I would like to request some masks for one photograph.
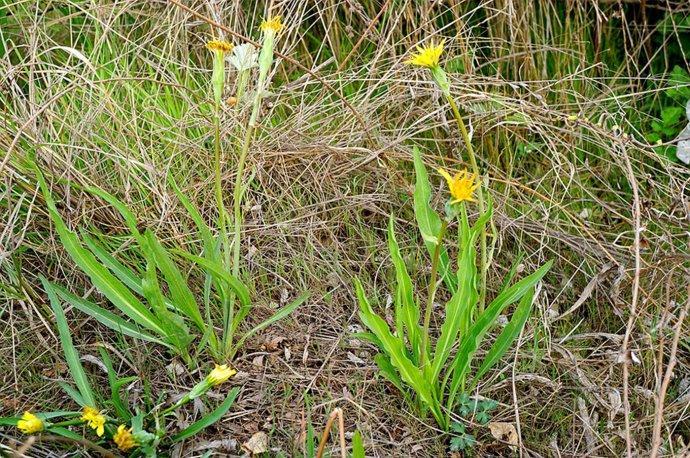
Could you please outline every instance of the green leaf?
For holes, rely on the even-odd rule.
[[[388,233],[388,246],[395,269],[396,275],[396,290],[395,294],[396,316],[396,321],[397,331],[400,339],[404,339],[404,329],[407,329],[408,338],[413,350],[413,354],[417,362],[421,354],[421,340],[419,324],[420,314],[419,307],[414,298],[414,294],[411,279],[404,262],[395,235],[392,215],[389,220]]]
[[[96,408],[96,401],[87,377],[80,360],[79,354],[73,344],[70,332],[61,303],[51,285],[44,276],[39,277],[47,294],[54,314],[60,338],[62,349],[72,377],[84,402],[89,406]]]
[[[356,430],[353,435],[352,440],[352,453],[351,458],[365,458],[365,450],[364,446],[361,432],[358,430]]]
[[[290,314],[299,306],[309,298],[310,294],[309,292],[304,292],[293,301],[282,308],[269,318],[253,328],[249,331],[239,340],[235,346],[235,351],[237,351],[249,337],[264,329],[274,323],[282,319]]]
[[[225,270],[225,269],[221,264],[208,259],[193,255],[181,250],[175,250],[174,252],[194,262],[222,280],[226,282],[235,293],[239,299],[241,304],[245,305],[249,305],[250,301],[249,291],[245,285]]]
[[[51,217],[55,225],[62,244],[77,265],[89,276],[95,287],[126,315],[141,326],[164,335],[163,330],[149,311],[134,295],[130,290],[103,266],[97,260],[93,254],[82,247],[77,236],[69,230],[59,214],[42,174],[35,164],[33,165]]]
[[[204,249],[204,256],[211,259],[215,258],[214,253],[215,252],[214,248],[215,244],[209,227],[205,222],[201,214],[189,199],[182,193],[172,175],[169,175],[168,180],[178,198],[188,212],[194,222],[201,237]]]
[[[477,319],[463,339],[457,353],[453,366],[452,378],[447,407],[449,411],[453,411],[456,394],[465,381],[466,375],[470,367],[470,363],[484,336],[495,322],[498,316],[507,306],[520,299],[533,288],[549,270],[553,262],[549,261],[536,271],[507,289],[492,301],[483,313]]]
[[[416,180],[414,194],[414,204],[415,216],[421,233],[430,256],[432,256],[437,244],[432,241],[439,234],[441,226],[441,220],[439,216],[430,205],[431,195],[431,189],[426,169],[422,160],[420,150],[416,146],[413,151]],[[451,270],[450,262],[447,250],[443,247],[440,254],[439,263],[439,272],[450,292],[454,293],[457,288],[456,279]]]
[[[99,347],[99,351],[102,360],[107,370],[107,374],[111,392],[111,401],[119,418],[125,422],[129,421],[132,415],[131,414],[120,397],[119,391],[125,380],[127,380],[126,384],[137,377],[131,377],[127,379],[118,380],[117,374],[113,368],[112,361],[108,353],[103,347]]]
[[[212,412],[206,415],[194,423],[177,434],[172,438],[173,442],[179,442],[195,435],[207,427],[220,420],[232,406],[240,390],[240,387],[235,387],[230,392],[222,404]]]
[[[455,293],[447,303],[445,309],[446,315],[441,328],[441,333],[436,345],[431,370],[430,380],[437,380],[447,361],[458,335],[464,335],[471,324],[472,311],[477,305],[478,294],[476,289],[477,269],[475,264],[476,256],[475,244],[476,234],[469,234],[462,243],[458,261],[458,269],[457,273],[458,287]]]
[[[528,290],[528,291],[522,298],[518,306],[514,312],[509,323],[505,327],[492,346],[486,356],[482,364],[475,375],[473,380],[468,390],[473,391],[483,375],[495,365],[510,347],[522,330],[530,314],[534,296],[534,286]]]
[[[84,299],[71,293],[64,288],[55,284],[50,284],[53,288],[62,299],[80,311],[91,316],[104,325],[116,331],[128,336],[155,343],[171,348],[169,344],[147,333],[141,331],[139,327],[125,320],[119,316]]]
[[[165,333],[166,340],[173,345],[180,354],[186,355],[188,352],[187,348],[189,344],[193,339],[182,317],[171,311],[167,308],[165,299],[159,285],[157,275],[155,264],[151,251],[149,251],[147,257],[149,258],[145,275],[142,284],[144,291],[144,295],[147,299]],[[149,246],[146,250],[150,250]]]
[[[397,373],[394,366],[391,364],[390,359],[385,353],[379,353],[373,358],[378,367],[382,375],[390,382],[403,394],[407,397],[407,393],[400,378]]]
[[[386,322],[373,312],[367,299],[360,281],[355,277],[355,285],[360,311],[359,316],[364,325],[374,333],[381,343],[381,349],[389,358],[391,363],[397,370],[402,380],[411,387],[432,412],[437,419],[441,418],[440,407],[432,395],[431,387],[424,378],[422,373],[409,359],[401,342],[391,332]]]
[[[187,281],[172,260],[165,249],[156,238],[151,231],[146,231],[146,239],[155,259],[158,269],[162,272],[168,286],[174,307],[182,313],[189,317],[201,331],[206,331],[206,326],[193,293],[188,286]]]
[[[130,269],[121,263],[113,256],[108,252],[86,232],[81,232],[81,236],[88,248],[98,259],[106,267],[120,280],[133,291],[138,294],[143,295],[143,291],[141,285],[142,279],[138,276]]]
[[[85,189],[89,192],[100,197],[117,209],[124,219],[132,235],[140,242],[141,240],[141,235],[137,228],[137,220],[124,203],[111,194],[101,189],[91,186],[87,186]]]

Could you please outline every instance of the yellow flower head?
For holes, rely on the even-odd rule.
[[[33,434],[41,431],[45,428],[42,420],[30,412],[25,411],[21,418],[17,423],[17,426],[23,434]]]
[[[260,26],[260,30],[264,32],[268,31],[272,31],[277,34],[285,27],[282,23],[280,14],[277,16],[269,17],[269,19],[263,21]]]
[[[427,46],[417,46],[417,52],[412,54],[411,58],[405,61],[406,64],[428,68],[430,69],[438,66],[440,57],[442,55],[444,48],[444,40],[437,44],[432,40]]]
[[[211,51],[217,52],[228,53],[232,51],[234,47],[231,43],[221,40],[212,40],[206,43],[206,48]]]
[[[99,437],[103,435],[104,431],[104,427],[106,420],[105,416],[101,414],[98,410],[92,407],[86,406],[83,410],[83,414],[81,420],[87,422],[92,429],[96,430],[96,433]]]
[[[119,425],[117,431],[113,436],[113,440],[121,451],[126,452],[131,449],[138,445],[132,434],[132,428],[126,429],[126,425]]]
[[[451,203],[453,204],[465,201],[474,201],[473,192],[479,187],[479,183],[476,182],[476,175],[469,173],[465,170],[457,173],[452,177],[449,173],[442,169],[438,169],[438,172],[446,179],[451,195],[453,199]]]
[[[207,377],[207,381],[213,386],[218,385],[225,382],[231,377],[236,374],[236,370],[230,368],[226,365],[215,365],[215,367]]]

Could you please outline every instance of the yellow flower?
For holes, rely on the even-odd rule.
[[[103,435],[104,431],[104,425],[106,421],[105,416],[101,414],[98,410],[92,407],[86,406],[83,410],[83,414],[81,420],[87,422],[89,426],[96,431],[96,433],[99,437]]]
[[[417,46],[417,52],[413,54],[411,58],[405,61],[406,64],[429,68],[429,69],[438,67],[441,54],[443,53],[445,39],[438,44],[432,41],[426,46]]]
[[[232,51],[234,47],[232,44],[225,41],[219,40],[212,40],[206,43],[206,48],[212,51],[219,52],[228,53]]]
[[[473,192],[479,187],[479,183],[476,182],[476,175],[468,173],[466,170],[457,173],[452,178],[449,173],[442,169],[438,169],[438,172],[446,179],[451,195],[453,199],[452,204],[458,203],[464,201],[474,201]]]
[[[117,431],[113,436],[113,440],[121,451],[126,452],[131,449],[138,445],[132,434],[132,428],[126,429],[126,425],[119,425]]]
[[[284,27],[281,20],[281,16],[273,16],[268,19],[263,21],[260,26],[260,30],[265,32],[270,30],[277,34],[281,31]]]
[[[33,434],[42,431],[44,427],[43,421],[39,418],[33,414],[28,411],[25,411],[21,418],[17,423],[17,427],[25,434]]]
[[[207,377],[207,381],[213,386],[223,383],[226,381],[232,376],[236,374],[236,370],[230,368],[226,365],[215,365],[215,367]]]

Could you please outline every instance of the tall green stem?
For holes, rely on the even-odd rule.
[[[448,91],[444,93],[451,108],[454,116],[464,142],[467,150],[472,171],[480,181],[477,195],[478,205],[480,215],[483,215],[485,211],[485,205],[484,192],[474,151],[470,137],[456,103]],[[486,231],[482,230],[480,236],[481,253],[480,282],[479,311],[484,311],[486,297],[486,282],[488,266],[488,259],[487,238]]]
[[[427,300],[424,318],[422,340],[420,363],[420,368],[423,369],[427,361],[427,357],[429,337],[429,332],[431,316],[435,294],[437,287],[438,268],[442,244],[443,239],[447,228],[448,222],[443,220],[437,239],[437,243],[434,252],[432,260],[432,267],[431,278],[428,287],[428,291]]]

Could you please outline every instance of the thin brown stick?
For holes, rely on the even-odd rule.
[[[629,378],[629,366],[631,358],[628,354],[628,347],[633,328],[635,324],[639,294],[639,290],[641,265],[640,242],[641,220],[641,210],[638,185],[630,160],[623,143],[621,141],[620,146],[620,150],[628,176],[628,180],[631,186],[633,193],[633,204],[632,208],[633,216],[634,239],[633,246],[635,259],[630,312],[626,326],[626,330],[621,349],[621,353],[623,368],[623,399],[625,418],[625,428],[626,456],[632,457],[632,443],[630,421],[630,411],[629,388],[628,380]]]
[[[656,398],[655,420],[653,432],[652,454],[650,458],[657,458],[661,444],[661,432],[663,420],[663,412],[666,393],[677,362],[677,350],[683,324],[690,308],[690,281],[687,286],[687,292],[688,298],[685,306],[681,311],[674,329],[674,336],[669,356],[669,359],[661,386]]]
[[[362,131],[367,138],[372,144],[375,143],[369,133],[369,130],[362,117],[353,106],[326,81],[311,70],[296,60],[288,56],[277,51],[273,51],[275,55],[295,65],[301,70],[307,73],[321,83],[325,88],[339,99],[356,118],[363,130]],[[212,26],[216,27],[231,35],[244,41],[258,48],[262,45],[248,37],[236,32],[225,26],[195,11],[177,0],[167,0],[171,3],[177,6],[188,13]]]
[[[336,407],[329,416],[323,432],[316,455],[316,458],[322,458],[332,425],[335,419],[338,418],[339,433],[341,453],[341,458],[346,458],[346,448],[344,430],[344,421],[342,409]]]

